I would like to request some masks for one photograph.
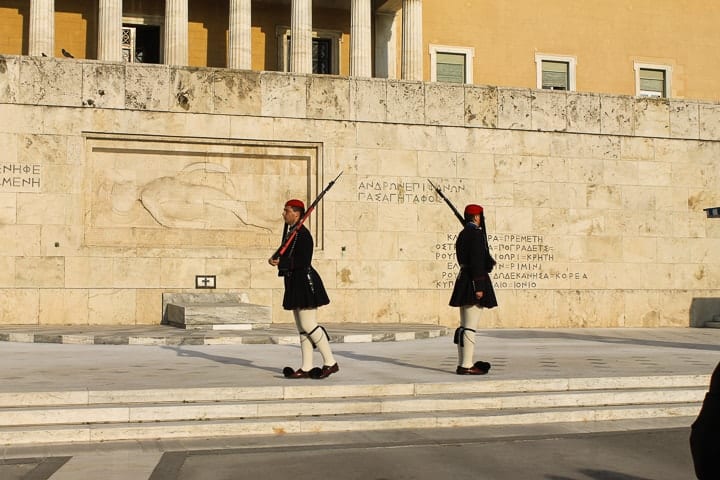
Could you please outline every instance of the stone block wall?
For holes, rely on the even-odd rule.
[[[720,205],[720,105],[688,100],[647,99],[578,93],[371,79],[0,56],[0,245],[0,324],[153,324],[162,321],[162,293],[195,291],[195,275],[216,275],[218,290],[246,293],[251,303],[272,306],[273,322],[292,321],[281,308],[282,282],[265,262],[280,242],[282,203],[292,196],[310,201],[341,170],[343,174],[309,222],[317,243],[315,262],[333,302],[319,311],[320,321],[437,323],[454,326],[458,313],[447,304],[456,270],[453,245],[460,224],[426,181],[431,178],[460,209],[469,201],[486,206],[490,245],[499,264],[493,274],[500,307],[486,312],[484,322],[489,327],[639,327],[700,325],[720,311],[715,299],[720,292],[720,223],[706,218],[702,209]]]

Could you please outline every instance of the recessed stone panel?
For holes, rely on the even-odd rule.
[[[229,141],[198,141],[168,138],[89,136],[86,145],[87,163],[85,173],[92,186],[85,193],[85,240],[87,245],[126,246],[228,246],[270,250],[277,243],[283,229],[277,213],[288,197],[299,197],[309,204],[321,186],[318,171],[322,156],[317,145]],[[313,223],[318,243],[323,244],[319,231],[321,221]]]

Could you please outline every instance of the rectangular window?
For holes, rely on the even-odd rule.
[[[474,49],[470,47],[457,47],[431,44],[429,47],[431,64],[431,81],[436,82],[467,83],[473,83],[472,69],[474,54]]]
[[[535,54],[536,70],[536,85],[538,89],[566,91],[576,91],[576,59],[570,56],[542,54]]]
[[[559,90],[569,90],[569,62],[564,62],[544,60],[542,62],[542,89]]]
[[[665,65],[657,65],[638,63],[634,63],[636,91],[636,95],[643,97],[669,98],[671,94],[671,79],[672,67]]]
[[[436,81],[442,82],[465,83],[465,55],[463,54],[438,52],[437,57],[437,70]]]
[[[639,92],[640,96],[661,97],[666,97],[665,84],[665,70],[648,69],[642,68],[639,71]]]

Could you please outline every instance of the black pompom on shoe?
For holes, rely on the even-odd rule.
[[[461,375],[484,375],[488,373],[488,371],[477,367],[477,366],[473,365],[472,367],[466,368],[459,365],[456,370],[456,374]]]
[[[478,361],[474,363],[474,367],[476,367],[481,370],[485,370],[487,374],[491,368],[491,364],[488,362],[482,361]]]
[[[310,378],[317,379],[323,379],[339,371],[339,367],[337,363],[333,364],[335,365],[329,366],[323,366],[322,368],[318,367],[313,368],[309,373]]]
[[[285,367],[283,370],[283,374],[285,378],[308,378],[309,376],[308,372],[303,371],[302,369],[294,370],[293,368],[289,367]]]

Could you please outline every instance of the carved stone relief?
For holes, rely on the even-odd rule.
[[[292,196],[310,202],[317,189],[318,179],[319,147],[314,144],[287,144],[272,142],[265,144],[224,141],[202,142],[163,137],[152,141],[132,137],[100,136],[87,138],[87,180],[92,184],[86,191],[86,243],[90,245],[128,245],[160,246],[177,245],[183,236],[192,238],[193,246],[252,246],[265,247],[277,242],[282,229],[280,215],[283,201]]]

